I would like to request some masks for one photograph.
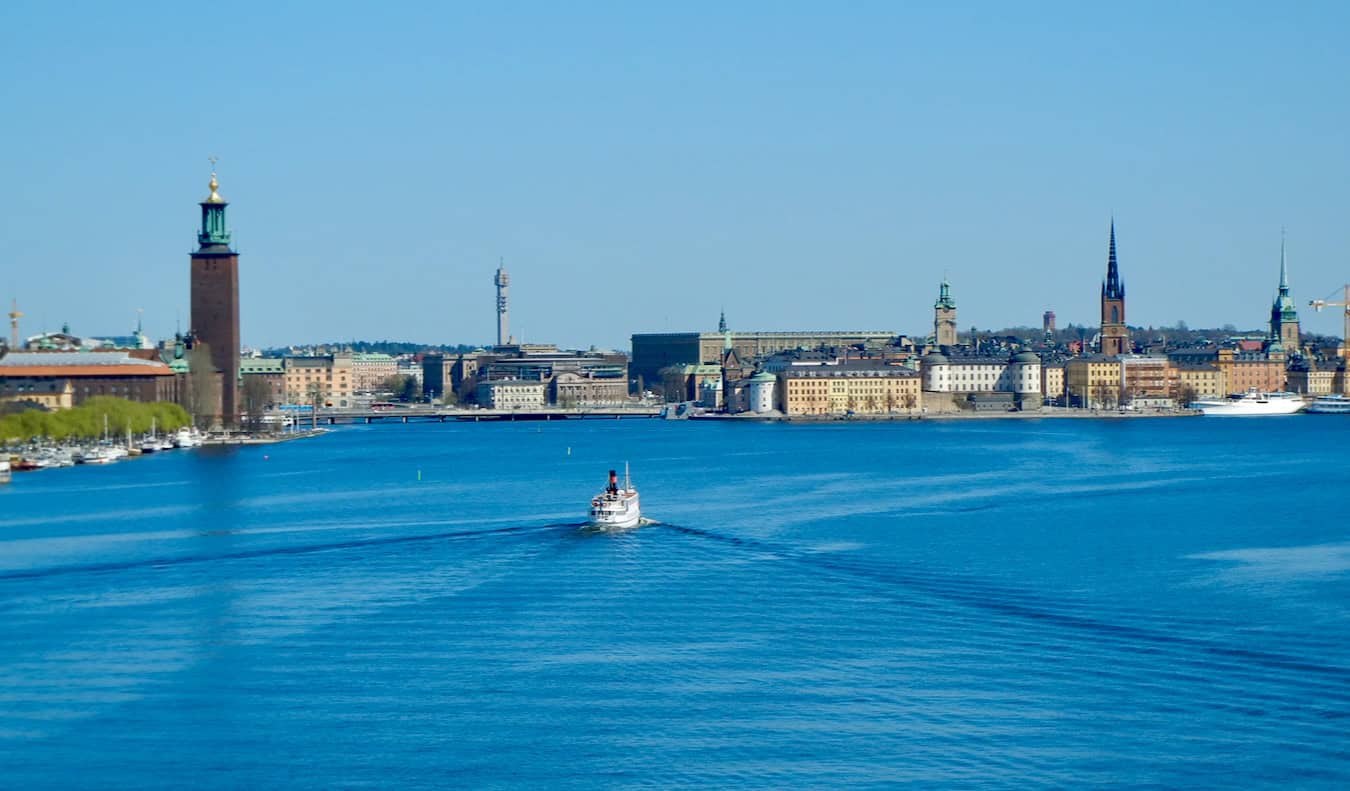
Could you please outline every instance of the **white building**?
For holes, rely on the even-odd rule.
[[[749,407],[751,412],[758,414],[768,413],[774,410],[777,380],[774,375],[765,371],[761,371],[750,378],[749,383]]]
[[[510,379],[505,379],[479,383],[477,394],[478,404],[493,409],[542,409],[546,402],[547,383],[541,381]]]

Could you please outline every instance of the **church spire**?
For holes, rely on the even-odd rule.
[[[1103,298],[1116,299],[1123,299],[1125,294],[1124,288],[1119,276],[1117,258],[1116,241],[1114,229],[1114,218],[1112,218],[1110,225],[1107,277],[1103,284],[1102,291]]]
[[[1280,270],[1279,293],[1283,298],[1289,296],[1289,288],[1287,274],[1287,268],[1285,248],[1285,233],[1282,227],[1281,242],[1281,261]]]

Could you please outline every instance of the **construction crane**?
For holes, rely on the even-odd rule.
[[[1344,286],[1344,295],[1342,301],[1332,301],[1325,299],[1316,299],[1310,301],[1309,305],[1319,312],[1325,307],[1342,307],[1344,311],[1344,325],[1342,343],[1346,355],[1350,356],[1350,283]]]

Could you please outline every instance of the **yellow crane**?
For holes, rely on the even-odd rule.
[[[1319,299],[1311,300],[1309,305],[1319,312],[1325,307],[1344,307],[1344,324],[1342,344],[1345,350],[1343,353],[1350,357],[1350,283],[1344,286],[1344,298],[1340,301],[1332,301],[1325,299]]]

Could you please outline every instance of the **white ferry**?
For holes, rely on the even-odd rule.
[[[1301,396],[1293,393],[1265,393],[1252,390],[1244,394],[1235,394],[1222,399],[1201,400],[1192,403],[1191,407],[1199,410],[1206,416],[1266,416],[1294,414],[1304,409],[1306,405]]]
[[[1307,413],[1326,414],[1350,414],[1350,399],[1341,394],[1323,395],[1313,401],[1307,408]]]
[[[619,487],[616,470],[610,470],[608,484],[603,492],[591,500],[590,523],[591,527],[605,528],[629,528],[638,526],[641,520],[638,492],[632,485],[626,464],[623,487]]]

